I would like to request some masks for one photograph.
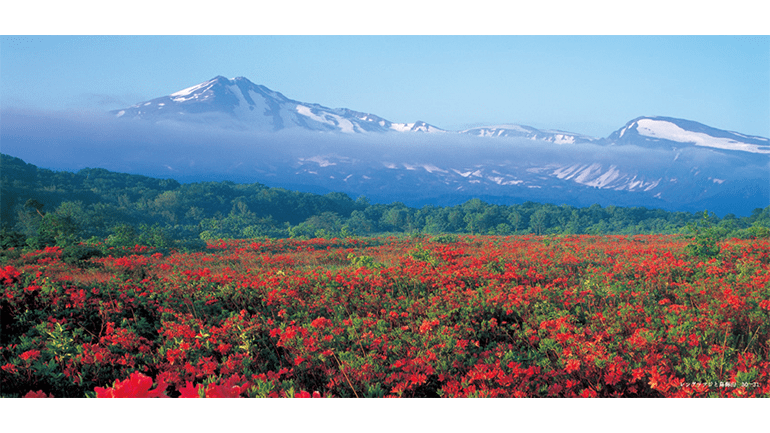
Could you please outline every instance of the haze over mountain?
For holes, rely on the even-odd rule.
[[[747,215],[755,208],[770,205],[770,144],[769,139],[716,129],[690,120],[656,116],[637,117],[604,139],[566,131],[542,130],[512,123],[450,132],[421,121],[399,124],[370,113],[297,101],[241,77],[229,79],[220,76],[174,93],[112,112],[109,118],[90,119],[11,112],[3,113],[2,151],[45,168],[77,169],[89,166],[161,177],[171,177],[181,181],[222,180],[256,182],[314,192],[340,191],[382,202],[401,201],[410,205],[461,203],[475,196],[496,204],[532,201],[587,206],[591,204],[658,207],[670,210],[701,211]]]

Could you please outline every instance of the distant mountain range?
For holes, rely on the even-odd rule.
[[[370,113],[297,101],[241,77],[229,79],[220,76],[177,92],[113,112],[107,123],[54,125],[49,119],[33,127],[4,115],[2,134],[3,151],[40,166],[58,169],[79,169],[87,166],[158,177],[170,177],[185,182],[216,180],[256,182],[310,192],[342,191],[354,197],[364,195],[376,202],[400,202],[415,206],[428,204],[453,205],[477,196],[491,203],[510,204],[526,201],[583,206],[598,205],[640,206],[689,211],[709,210],[722,214],[749,215],[754,208],[770,206],[770,139],[717,129],[690,120],[653,116],[637,117],[605,138],[513,124],[482,127],[450,132],[424,122],[396,123]],[[49,133],[36,132],[48,128]]]
[[[157,123],[198,123],[212,126],[245,130],[274,131],[294,129],[343,133],[347,134],[401,132],[449,133],[450,132],[421,121],[410,123],[395,123],[373,114],[342,108],[330,108],[317,104],[293,100],[264,86],[255,84],[243,77],[228,79],[221,75],[212,79],[174,93],[112,112],[116,117],[146,120]],[[693,121],[664,117],[638,117],[606,138],[596,138],[570,132],[538,129],[527,126],[513,124],[473,128],[454,133],[485,137],[523,138],[560,144],[592,143],[604,145],[634,145],[646,147],[677,148],[690,145],[745,152],[770,154],[770,142],[767,138],[752,136],[716,129]]]

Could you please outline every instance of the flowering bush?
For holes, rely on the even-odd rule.
[[[55,247],[20,256],[0,266],[2,330],[0,348],[0,393],[6,397],[173,397],[192,398],[279,397],[770,397],[770,240],[725,240],[708,256],[691,254],[685,240],[670,236],[463,237],[403,238],[215,241],[203,252],[162,254],[138,245],[122,257],[92,257],[76,266],[62,261],[61,252]]]

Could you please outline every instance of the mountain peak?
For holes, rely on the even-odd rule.
[[[246,78],[241,76],[230,79],[220,75],[209,80],[184,89],[167,96],[140,103],[126,109],[111,111],[116,117],[148,120],[156,122],[185,124],[194,123],[229,129],[275,131],[286,129],[301,129],[324,132],[358,133],[391,131],[391,122],[376,116],[347,109],[333,109],[317,104],[305,103],[287,98],[283,95],[264,86],[255,84]],[[420,124],[417,129],[432,132],[439,129],[426,124]]]
[[[750,136],[734,132],[717,129],[694,121],[683,119],[661,116],[642,116],[628,122],[624,127],[611,134],[607,139],[611,144],[630,144],[645,147],[666,148],[666,149],[690,146],[705,147],[724,150],[741,151],[755,153],[770,154],[770,140],[763,137]]]

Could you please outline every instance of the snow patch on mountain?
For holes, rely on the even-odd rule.
[[[414,125],[414,123],[394,123],[389,127],[392,129],[399,132],[405,132],[410,130]]]
[[[647,181],[640,179],[635,175],[633,177],[615,165],[611,165],[605,170],[602,165],[598,163],[586,164],[577,163],[572,165],[560,166],[551,171],[551,175],[561,180],[570,180],[583,185],[603,189],[635,191],[641,190],[648,191],[656,187],[662,179]]]
[[[336,163],[330,161],[326,158],[322,156],[313,156],[315,157],[305,158],[299,158],[300,163],[304,162],[305,161],[317,163],[320,167],[327,167],[337,165]]]
[[[561,134],[556,134],[554,137],[554,143],[559,144],[574,144],[575,142],[575,137],[573,136],[569,136]]]
[[[439,133],[446,132],[446,131],[421,121],[419,121],[412,123],[390,123],[390,129],[399,132],[416,132]]]
[[[427,171],[430,173],[438,172],[441,173],[447,173],[447,171],[435,166],[436,165],[428,164],[423,164],[422,167]]]
[[[297,105],[296,109],[299,114],[309,118],[317,122],[339,128],[339,131],[343,133],[353,133],[357,132],[357,128],[349,120],[345,119],[338,115],[326,113],[323,117],[313,112],[311,108],[303,105]]]
[[[740,142],[728,138],[720,137],[716,137],[703,133],[686,130],[671,122],[653,119],[640,119],[637,123],[637,130],[640,135],[656,138],[685,143],[691,143],[698,146],[709,147],[728,150],[738,150],[755,153],[761,153],[770,154],[770,150],[765,146]]]
[[[187,88],[171,94],[172,95],[168,95],[172,97],[183,97],[189,95],[198,90],[203,89],[212,84],[215,79],[210,80]]]
[[[561,145],[565,144],[588,143],[600,141],[598,139],[582,135],[563,131],[551,130],[542,131],[532,127],[513,124],[500,125],[481,127],[459,131],[458,134],[462,134],[483,137],[523,138],[536,141],[543,141]]]

